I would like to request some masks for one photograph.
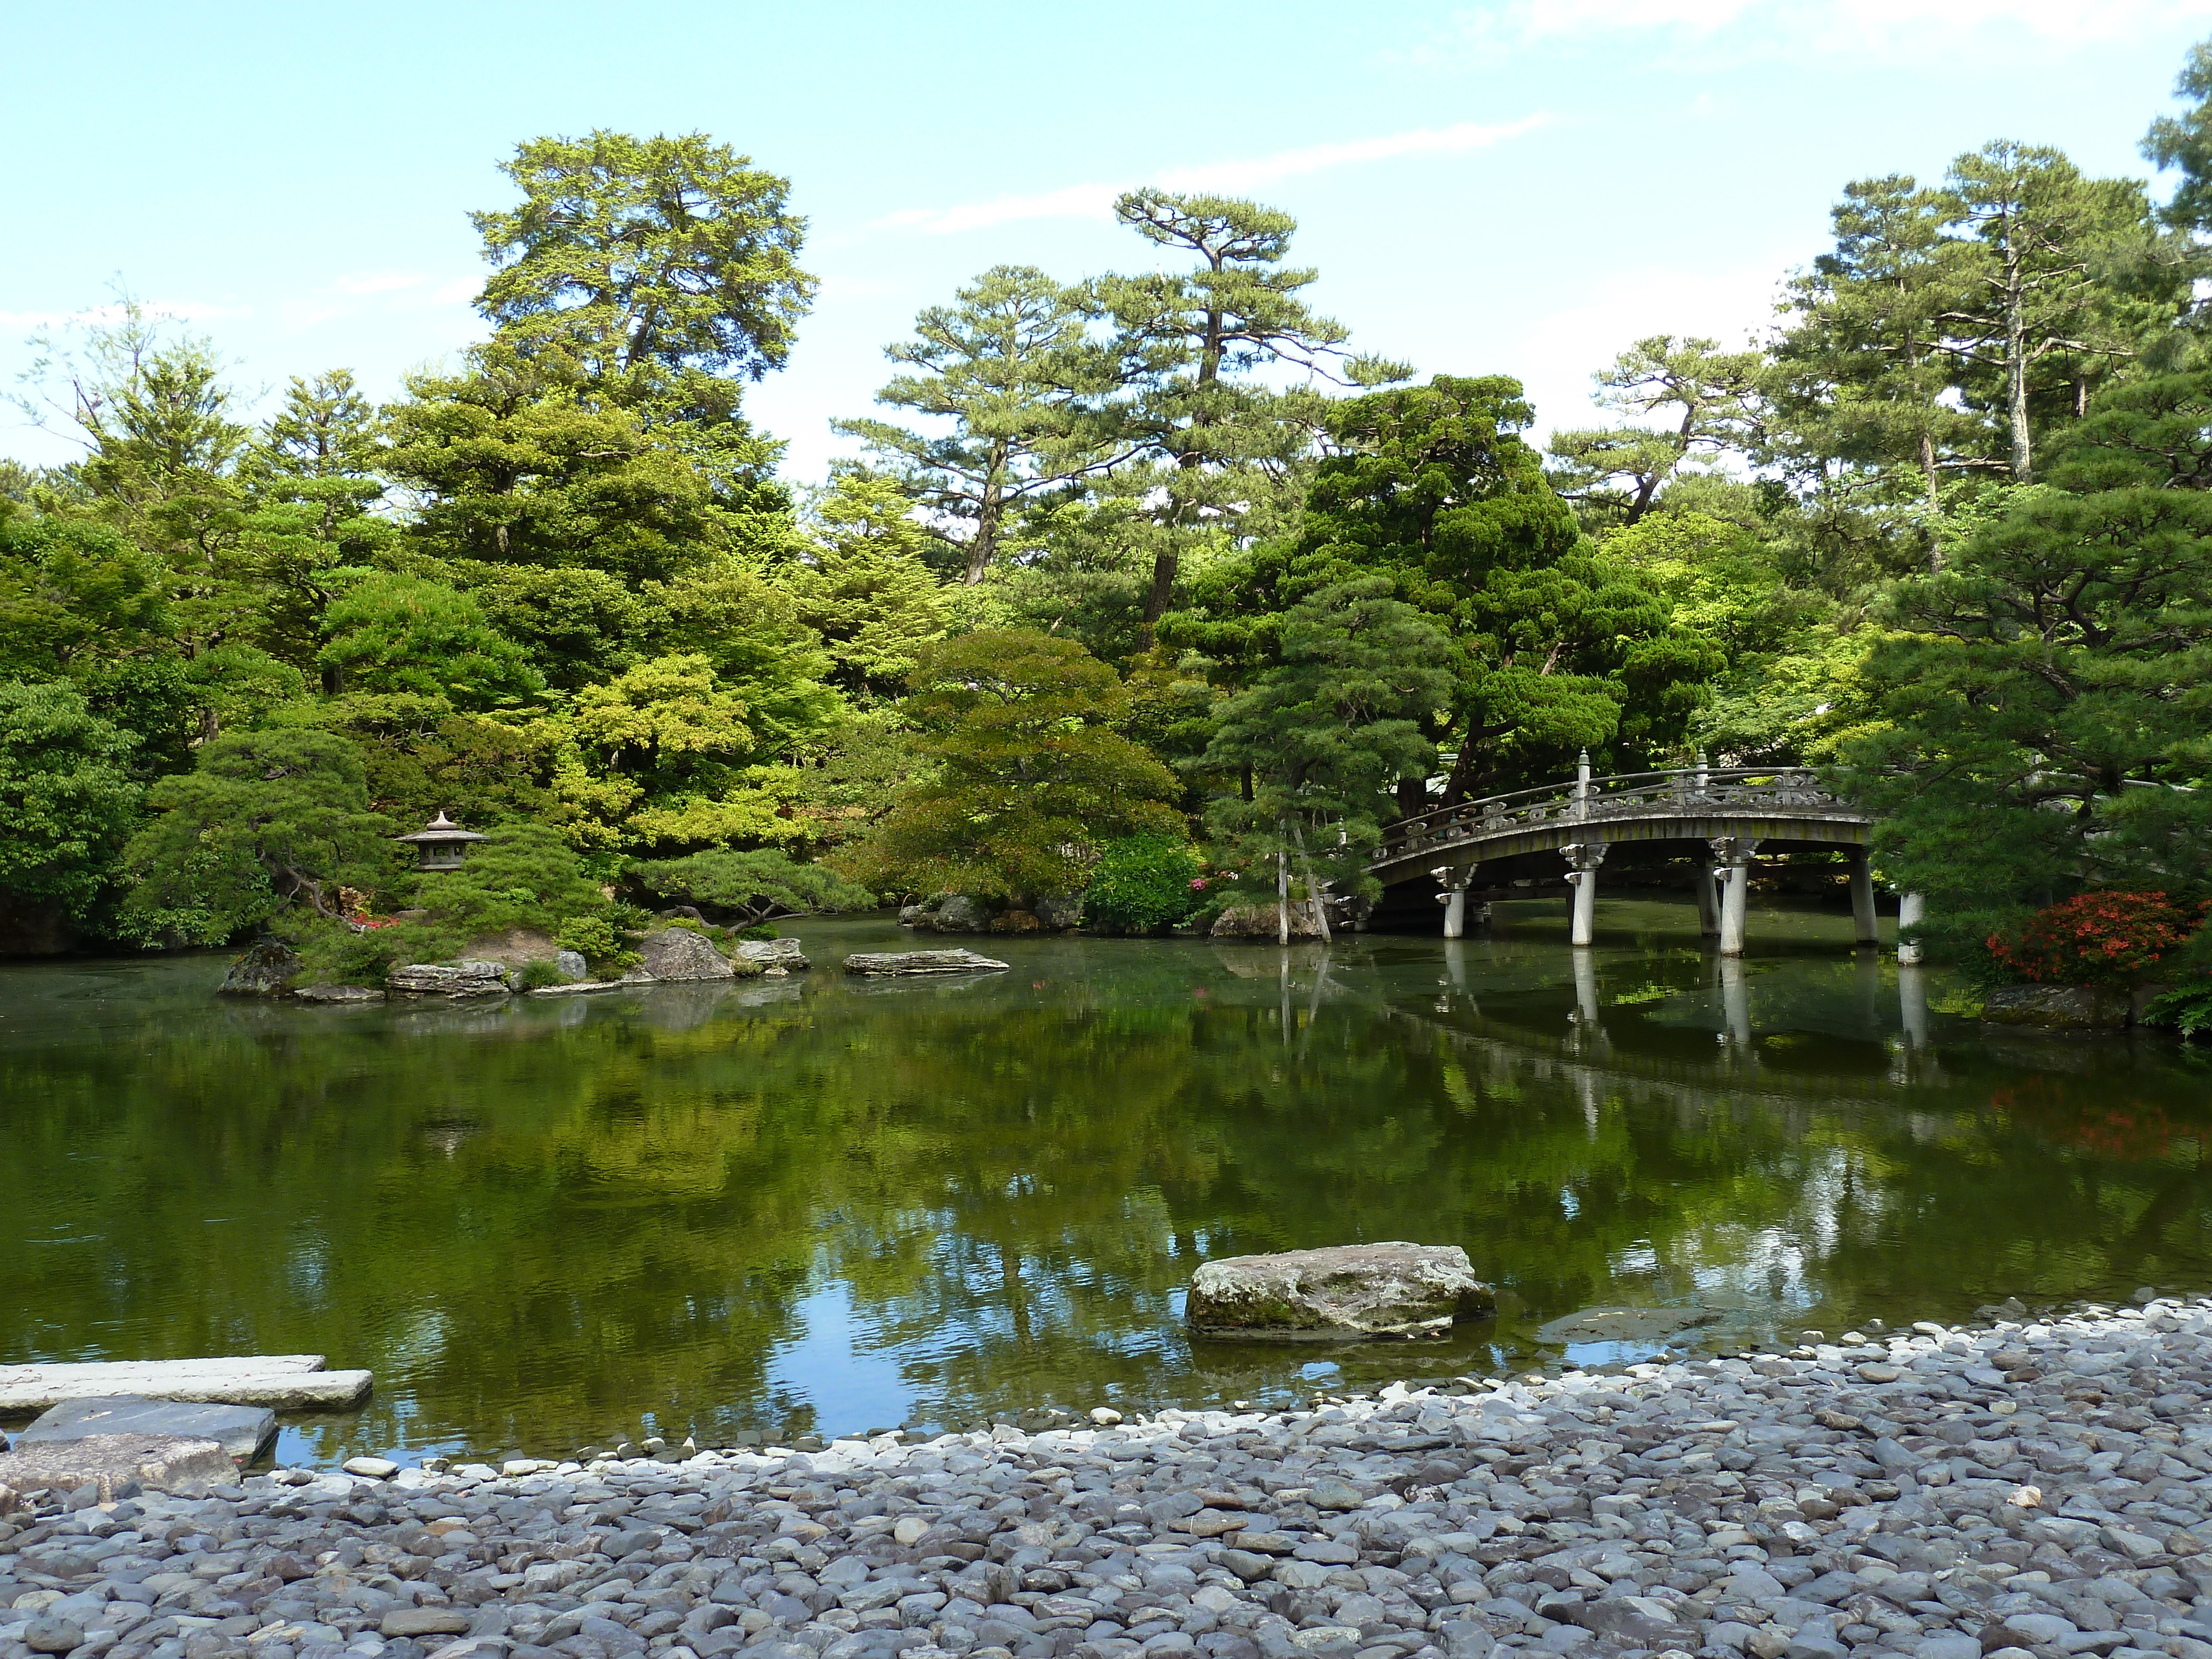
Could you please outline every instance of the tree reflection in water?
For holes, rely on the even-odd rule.
[[[2171,1045],[1998,1043],[1946,1007],[1942,981],[1837,950],[1815,922],[1735,965],[1702,954],[1687,911],[1621,905],[1636,928],[1574,953],[1549,908],[1468,942],[1358,937],[1328,950],[1160,941],[993,941],[1016,971],[965,984],[853,985],[826,964],[899,937],[876,921],[799,927],[821,968],[788,984],[666,988],[594,1000],[339,1012],[214,1002],[215,958],[5,969],[7,1157],[0,1161],[0,1360],[316,1350],[378,1370],[379,1394],[361,1418],[308,1425],[300,1451],[325,1457],[366,1447],[565,1449],[649,1423],[702,1436],[961,1422],[1040,1403],[1203,1404],[1303,1396],[1318,1364],[1336,1387],[1536,1363],[1535,1326],[1594,1303],[1701,1302],[1726,1317],[1682,1339],[1725,1347],[1863,1321],[1957,1316],[2009,1295],[2051,1302],[2212,1283],[2202,1079]],[[1191,1345],[1179,1325],[1181,1286],[1207,1256],[1385,1237],[1459,1243],[1504,1289],[1500,1317],[1442,1345],[1328,1352]]]

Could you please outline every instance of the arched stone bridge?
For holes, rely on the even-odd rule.
[[[1593,939],[1598,873],[1609,848],[1620,843],[1675,842],[1697,844],[1702,871],[1695,886],[1705,933],[1718,935],[1723,955],[1742,951],[1748,868],[1759,848],[1842,848],[1851,849],[1851,889],[1856,938],[1862,945],[1876,942],[1874,895],[1866,849],[1873,821],[1866,812],[1826,791],[1813,774],[1801,769],[1694,768],[1593,778],[1585,756],[1575,781],[1438,808],[1390,825],[1369,869],[1386,887],[1431,877],[1444,888],[1446,937],[1464,933],[1468,889],[1479,866],[1533,854],[1556,853],[1566,861],[1574,890],[1572,942],[1587,945]],[[1917,920],[1917,899],[1907,895],[1905,920]]]

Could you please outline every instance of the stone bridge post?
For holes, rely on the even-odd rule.
[[[1724,957],[1741,956],[1744,949],[1747,898],[1748,871],[1759,841],[1750,837],[1719,837],[1711,842],[1714,860],[1724,872],[1720,900],[1719,953]]]
[[[1597,871],[1608,849],[1603,842],[1589,842],[1563,847],[1560,851],[1571,866],[1567,879],[1574,890],[1570,943],[1579,947],[1591,945],[1594,939]]]
[[[1902,936],[1908,929],[1918,927],[1924,920],[1924,897],[1919,893],[1905,893],[1900,895],[1899,902],[1898,960],[1900,966],[1916,966],[1923,961],[1922,947],[1916,942],[1905,940]]]
[[[1850,850],[1850,887],[1855,930],[1855,943],[1859,945],[1876,945],[1879,939],[1869,852],[1863,846]]]
[[[1444,866],[1431,871],[1431,876],[1443,884],[1446,890],[1437,896],[1444,905],[1443,937],[1448,939],[1460,939],[1465,938],[1467,921],[1467,890],[1473,874],[1473,866],[1454,870]]]
[[[1692,880],[1693,895],[1696,898],[1701,938],[1717,937],[1720,930],[1719,905],[1716,889],[1717,865],[1708,848],[1698,854]]]

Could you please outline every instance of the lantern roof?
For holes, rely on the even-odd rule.
[[[398,842],[425,847],[448,845],[458,846],[489,839],[485,835],[464,830],[452,823],[441,809],[432,822],[422,830],[408,835],[393,837]]]

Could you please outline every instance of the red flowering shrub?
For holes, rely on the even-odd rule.
[[[2181,946],[2204,921],[2208,906],[2185,907],[2160,892],[2091,892],[2043,908],[2014,932],[1991,933],[1984,943],[1996,967],[2021,981],[2071,985],[2124,985],[2142,977],[2165,957]]]

